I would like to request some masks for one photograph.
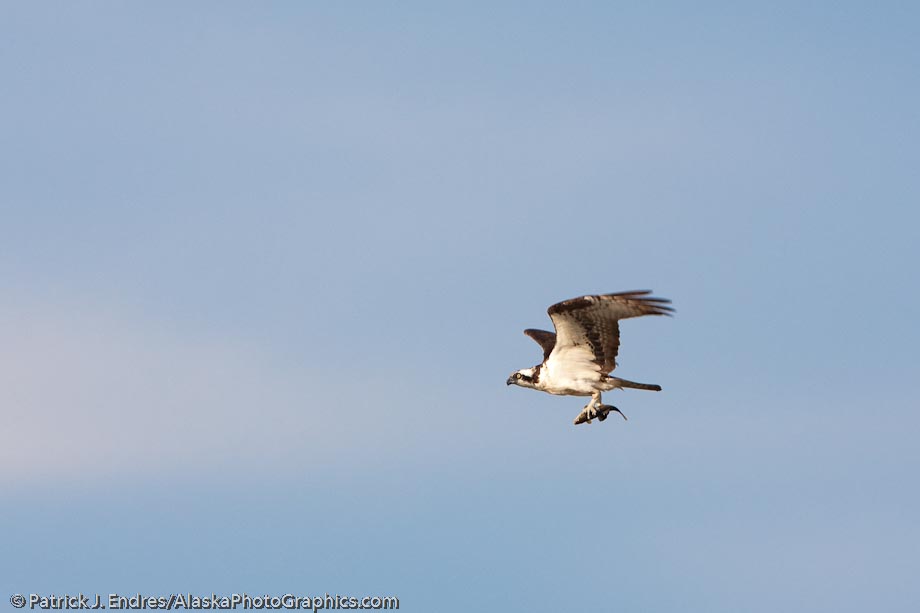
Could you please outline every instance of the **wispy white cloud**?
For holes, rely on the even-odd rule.
[[[388,434],[386,415],[371,411],[362,416],[358,428],[346,409],[354,400],[342,378],[313,366],[284,364],[263,351],[230,339],[180,334],[158,322],[107,312],[98,305],[75,304],[30,304],[22,301],[0,307],[0,400],[4,417],[4,440],[0,448],[0,482],[21,484],[63,480],[77,483],[113,475],[195,473],[219,468],[240,470],[280,466],[317,467],[347,460],[361,461],[362,450],[373,454],[379,438]]]

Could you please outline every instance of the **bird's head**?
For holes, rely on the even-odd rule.
[[[506,382],[506,385],[517,385],[522,387],[533,388],[535,387],[534,374],[535,368],[527,368],[513,372]]]

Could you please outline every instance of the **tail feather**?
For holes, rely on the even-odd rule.
[[[649,384],[639,383],[615,377],[609,376],[606,378],[611,382],[615,384],[615,387],[639,389],[653,391],[661,391],[661,386],[654,384]]]

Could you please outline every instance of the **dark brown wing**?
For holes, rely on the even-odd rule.
[[[556,334],[552,332],[536,329],[524,329],[524,334],[530,337],[540,345],[544,353],[544,361],[546,360],[552,351],[556,343]]]
[[[590,295],[564,301],[549,307],[548,313],[552,320],[557,333],[555,349],[581,345],[590,347],[595,357],[594,362],[607,374],[615,368],[619,344],[618,320],[645,315],[670,315],[673,311],[667,299],[649,297],[650,291],[644,290],[601,295]]]

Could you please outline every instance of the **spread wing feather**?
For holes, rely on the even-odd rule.
[[[619,343],[618,320],[646,315],[670,315],[673,310],[669,305],[670,300],[647,296],[652,292],[646,290],[599,295],[589,295],[560,302],[549,307],[548,312],[556,330],[555,342],[550,352],[544,356],[544,361],[562,360],[575,348],[589,348],[593,354],[593,361],[601,372],[608,373],[615,369]],[[546,352],[546,345],[527,331],[528,335],[538,341]]]
[[[523,333],[536,341],[541,347],[544,353],[544,360],[547,359],[553,350],[556,343],[556,334],[552,332],[536,329],[526,329]]]

